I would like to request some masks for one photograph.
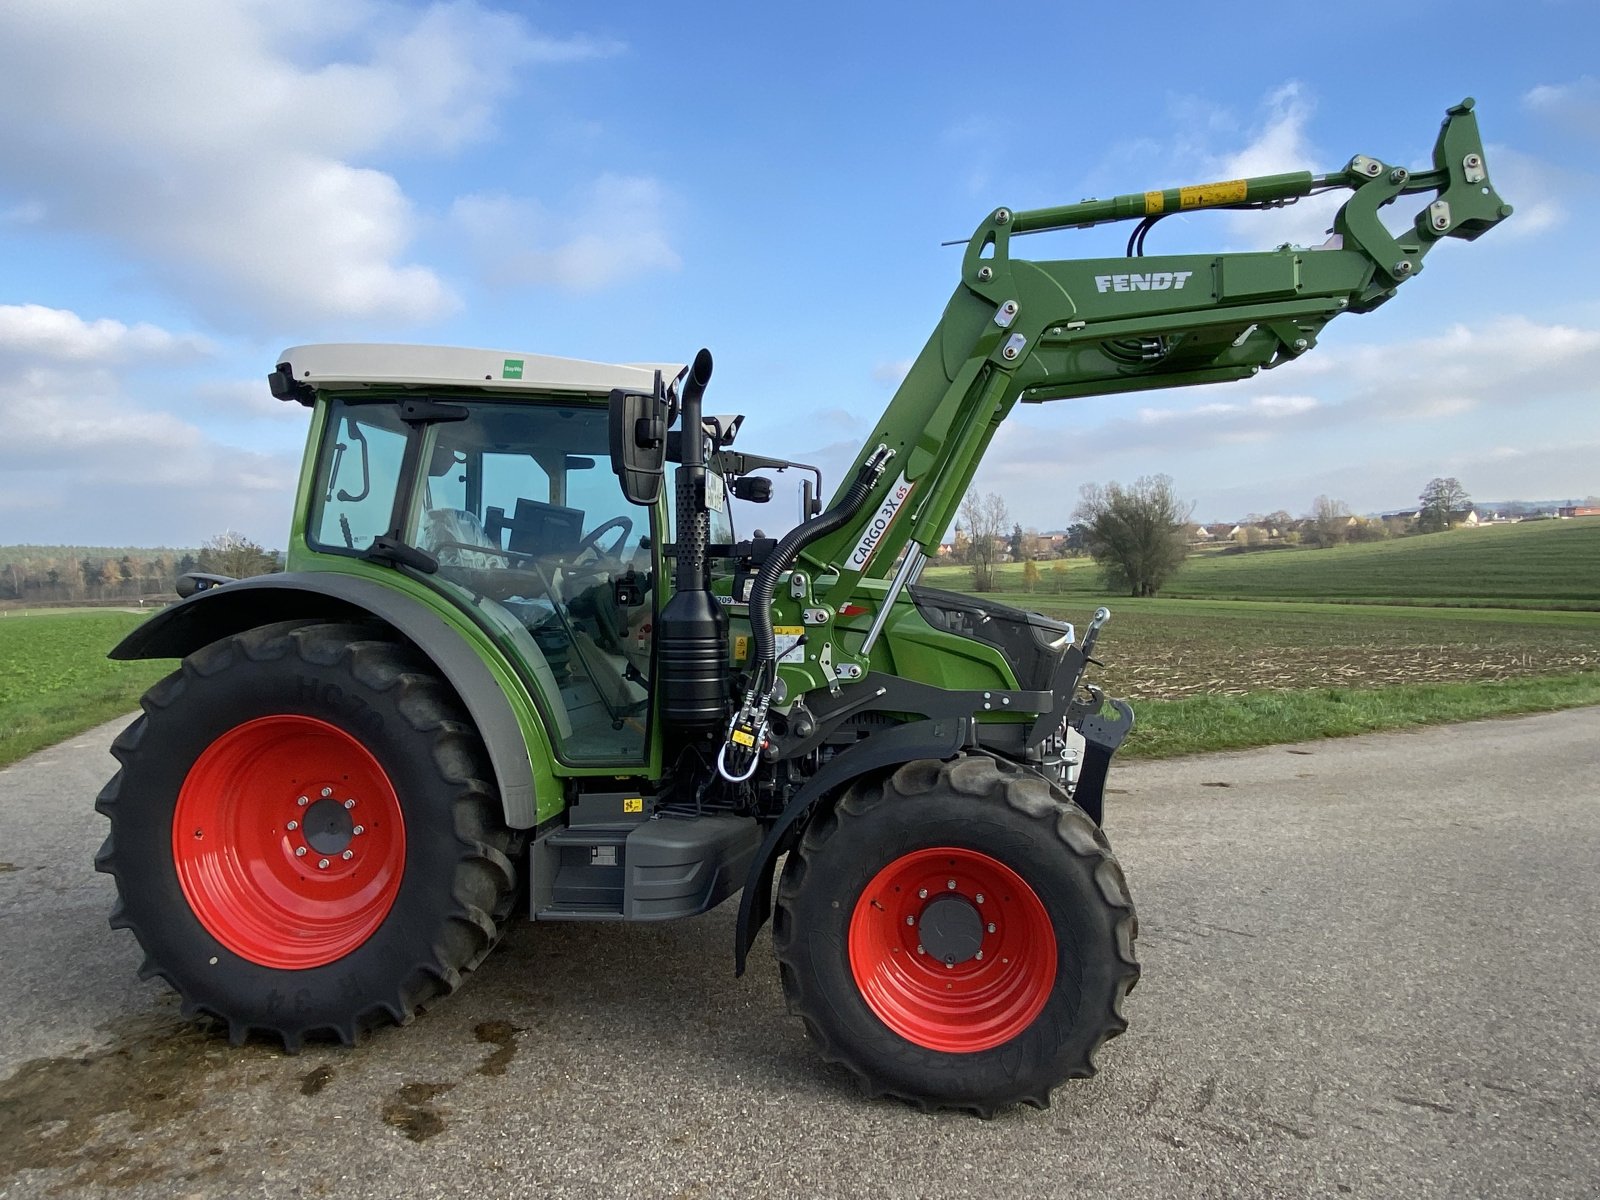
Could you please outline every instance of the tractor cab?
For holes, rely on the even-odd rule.
[[[610,466],[607,398],[611,389],[654,379],[655,368],[616,367],[570,360],[429,347],[430,361],[396,372],[392,346],[364,361],[360,347],[299,347],[285,353],[296,381],[326,396],[306,517],[304,551],[291,551],[291,571],[350,558],[411,565],[410,580],[442,595],[512,646],[543,712],[557,754],[571,763],[640,764],[647,758],[657,562],[667,517],[662,504],[640,507],[627,501]]]

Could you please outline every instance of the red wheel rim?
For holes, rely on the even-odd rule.
[[[1043,1009],[1056,980],[1057,948],[1053,928],[1042,901],[1015,871],[985,853],[954,847],[936,847],[910,853],[891,862],[874,877],[855,904],[849,928],[849,956],[854,979],[869,1008],[893,1031],[917,1045],[941,1052],[974,1053],[1001,1045],[1024,1031]],[[936,903],[960,925],[972,925],[961,904],[975,912],[976,951],[966,954],[970,941],[957,945],[941,934],[945,956],[927,953],[923,940],[934,941],[931,907]]]
[[[243,959],[271,968],[306,969],[331,963],[364,943],[385,919],[398,892],[404,870],[405,832],[398,797],[383,768],[361,743],[334,725],[305,716],[277,715],[246,722],[221,736],[198,757],[181,787],[174,814],[173,851],[180,885],[195,915],[214,938]]]

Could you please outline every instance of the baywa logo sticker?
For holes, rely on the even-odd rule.
[[[914,488],[902,475],[895,482],[848,558],[847,564],[850,569],[862,570],[871,559],[888,528]]]

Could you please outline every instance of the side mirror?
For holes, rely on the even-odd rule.
[[[758,476],[743,476],[733,482],[731,489],[736,498],[753,503],[768,503],[772,495],[772,482],[769,478]]]
[[[801,521],[808,521],[819,515],[821,508],[820,498],[810,479],[802,480],[801,498]]]
[[[660,495],[666,460],[668,412],[663,381],[658,371],[654,393],[613,390],[610,396],[609,431],[612,468],[618,477],[625,497],[633,505],[652,506]]]

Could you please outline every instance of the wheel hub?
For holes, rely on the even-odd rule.
[[[324,855],[339,854],[351,845],[355,823],[352,813],[356,803],[352,800],[346,801],[332,798],[318,800],[307,808],[302,823],[304,839],[312,851]]]
[[[949,966],[966,962],[974,958],[982,947],[984,924],[978,908],[963,896],[946,894],[933,899],[923,910],[917,926],[921,945],[926,953]]]

